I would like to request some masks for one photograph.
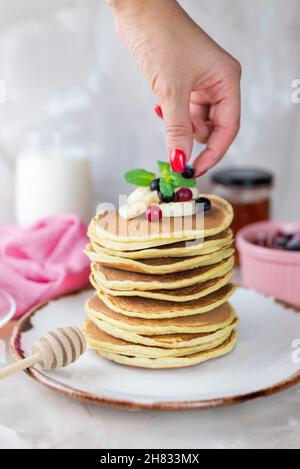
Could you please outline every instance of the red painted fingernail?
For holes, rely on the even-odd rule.
[[[155,112],[156,112],[157,116],[163,119],[163,115],[161,106],[160,105],[156,105],[154,108]]]
[[[171,151],[170,158],[170,163],[173,171],[176,172],[182,172],[185,168],[186,164],[186,160],[187,160],[185,152],[181,149],[174,149]]]

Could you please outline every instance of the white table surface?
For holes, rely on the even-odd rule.
[[[95,448],[99,449],[128,448],[174,448],[300,448],[300,386],[270,397],[237,406],[200,411],[174,412],[137,412],[100,407],[79,402],[55,393],[39,385],[23,373],[0,382],[0,448]],[[12,324],[0,331],[0,338],[7,342],[12,328]]]

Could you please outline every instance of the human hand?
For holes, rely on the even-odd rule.
[[[216,43],[200,28],[196,25],[175,0],[166,0],[162,2],[155,0],[110,0],[115,15],[117,31],[128,47],[133,57],[144,73],[161,107],[165,126],[167,148],[172,166],[180,170],[191,155],[194,137],[198,142],[206,144],[205,149],[195,158],[194,165],[196,176],[202,175],[222,158],[238,133],[240,121],[240,84],[241,68],[239,63]]]

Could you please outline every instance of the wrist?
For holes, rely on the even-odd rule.
[[[152,0],[107,0],[107,2],[114,12],[118,13],[127,12],[133,12],[141,10],[147,8],[147,4],[152,2],[150,1]]]
[[[168,8],[173,6],[178,5],[176,0],[163,0],[163,3],[160,3],[160,0],[107,0],[108,4],[112,9],[115,15],[123,16],[123,14],[132,16],[133,15],[142,16],[146,12],[160,10],[163,8]]]

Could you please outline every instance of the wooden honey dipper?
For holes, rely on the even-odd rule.
[[[33,344],[31,357],[18,361],[12,365],[0,371],[0,379],[4,378],[34,365],[40,370],[47,370],[65,367],[76,361],[86,350],[86,340],[81,330],[76,327],[60,327],[48,332],[46,335],[42,336]]]

